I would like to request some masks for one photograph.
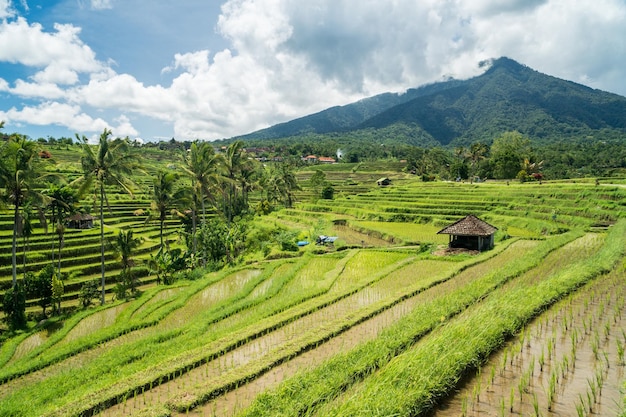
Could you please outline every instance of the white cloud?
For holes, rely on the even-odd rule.
[[[80,39],[81,29],[72,25],[55,25],[53,32],[45,32],[41,25],[28,23],[22,18],[0,23],[0,61],[22,64],[37,69],[28,81],[0,79],[0,91],[41,100],[41,105],[0,113],[0,117],[40,125],[52,109],[61,113],[53,122],[81,132],[98,132],[109,126],[102,118],[90,116],[84,108],[102,112],[97,115],[124,114],[113,121],[122,136],[137,136],[138,132],[127,115],[146,117],[173,126],[175,138],[182,139],[229,137],[385,91],[399,91],[450,76],[465,78],[478,74],[478,62],[489,58],[508,56],[543,72],[626,95],[624,57],[626,53],[626,6],[622,0],[427,0],[396,0],[392,2],[335,0],[304,2],[297,0],[231,0],[223,4],[216,31],[230,42],[230,47],[213,54],[203,48],[174,54],[171,65],[162,69],[172,83],[146,85],[133,74],[113,71],[113,64],[98,60],[93,50]],[[91,1],[92,9],[112,8],[112,1]],[[10,3],[0,0],[0,16],[11,16]]]
[[[21,97],[44,99],[48,100],[51,99],[61,99],[65,94],[65,92],[55,84],[49,83],[33,83],[25,82],[21,80],[17,80],[13,89],[6,90]]]
[[[20,110],[12,108],[5,112],[0,111],[0,119],[14,124],[25,123],[36,125],[59,125],[67,127],[78,132],[87,131],[101,131],[109,126],[105,121],[99,118],[95,119],[81,111],[80,107],[56,102],[45,102],[38,106],[34,107],[25,107]]]
[[[138,135],[137,131],[132,125],[129,118],[124,114],[114,119],[115,125],[111,125],[101,118],[94,118],[82,111],[79,106],[55,102],[46,102],[34,107],[26,106],[20,110],[12,108],[5,112],[0,110],[0,119],[16,125],[25,124],[29,124],[42,126],[51,125],[64,126],[75,132],[101,132],[105,129],[111,129],[115,137],[133,137]]]
[[[112,0],[91,0],[91,8],[95,10],[113,9],[112,3]]]
[[[54,24],[55,33],[44,32],[42,26],[37,23],[29,25],[25,19],[21,17],[12,22],[3,22],[0,26],[0,61],[23,64],[32,67],[46,67],[54,64],[56,68],[62,68],[82,72],[98,71],[103,65],[96,60],[94,52],[79,39],[80,28],[67,24]]]
[[[14,11],[11,7],[11,1],[9,0],[0,0],[0,19],[5,19],[13,16],[14,15]]]

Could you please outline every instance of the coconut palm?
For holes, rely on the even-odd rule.
[[[60,278],[61,274],[61,251],[63,246],[65,229],[65,223],[69,215],[75,213],[75,203],[79,200],[76,193],[70,186],[60,186],[56,184],[51,184],[45,193],[49,198],[48,208],[51,212],[51,222],[57,235],[58,241],[58,267],[57,271]]]
[[[105,128],[99,139],[98,144],[95,148],[88,144],[85,137],[79,139],[82,143],[82,153],[81,162],[83,174],[77,181],[81,184],[81,191],[85,190],[95,182],[99,203],[100,236],[101,246],[101,304],[105,303],[105,250],[104,227],[104,204],[108,202],[105,186],[110,185],[118,187],[132,195],[132,190],[135,186],[131,179],[133,169],[137,167],[137,159],[129,151],[128,141],[121,139],[110,140],[109,138],[112,134],[111,130]]]
[[[223,172],[222,176],[224,203],[224,216],[229,223],[238,215],[247,208],[246,193],[246,185],[249,175],[253,170],[251,163],[246,156],[242,141],[237,141],[229,145],[223,157]],[[242,195],[238,197],[238,190],[241,190]]]
[[[17,264],[16,260],[17,238],[21,222],[21,207],[29,197],[34,199],[42,195],[36,191],[36,185],[40,184],[46,175],[42,175],[39,163],[37,143],[28,140],[22,135],[12,135],[4,145],[0,153],[2,157],[0,163],[0,184],[5,190],[5,199],[14,206],[14,218],[12,248],[12,286],[15,287],[17,276]]]
[[[30,237],[32,236],[33,232],[33,210],[31,202],[26,202],[22,210],[22,219],[19,232],[22,238],[23,260],[23,264],[22,269],[25,279],[26,273],[26,255],[28,251]]]
[[[214,207],[216,205],[214,191],[219,179],[218,170],[222,160],[221,156],[215,152],[212,146],[206,142],[194,142],[191,145],[188,155],[185,156],[182,169],[186,176],[191,180],[192,196],[192,243],[194,256],[197,252],[197,226],[196,221],[198,206],[201,205],[202,219],[202,223],[206,223],[206,203],[207,199]]]
[[[266,186],[267,197],[269,201],[273,201],[280,202],[287,207],[292,207],[294,200],[294,191],[300,189],[297,179],[291,167],[287,164],[283,163],[276,165],[269,175]]]
[[[137,285],[135,280],[131,273],[131,269],[134,264],[132,257],[132,255],[135,250],[141,243],[141,239],[133,237],[133,230],[128,230],[128,231],[120,230],[113,245],[120,258],[122,269],[121,277],[124,285],[124,294],[126,289],[130,289],[131,293],[135,294]]]
[[[162,251],[164,244],[163,240],[164,228],[164,223],[167,217],[168,212],[172,210],[175,204],[183,199],[183,190],[175,190],[175,188],[178,177],[175,173],[171,172],[159,171],[157,175],[153,180],[152,205],[152,211],[157,214],[160,225],[160,247]],[[152,216],[150,216],[147,221],[150,221]]]
[[[472,178],[476,175],[476,171],[479,164],[482,160],[486,159],[489,152],[489,146],[485,144],[480,142],[476,142],[471,144],[469,151],[470,167],[471,167],[470,171],[470,175]]]

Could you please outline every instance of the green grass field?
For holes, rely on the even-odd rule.
[[[610,279],[619,288],[626,286],[626,218],[626,187],[588,183],[426,183],[397,171],[396,167],[381,164],[323,167],[337,191],[333,200],[314,199],[305,185],[294,207],[254,218],[254,227],[290,230],[295,239],[313,242],[293,253],[272,249],[254,254],[239,265],[167,286],[157,285],[148,270],[142,280],[143,295],[131,301],[109,301],[103,306],[75,310],[74,314],[5,338],[0,349],[0,416],[85,416],[96,415],[167,416],[185,414],[214,416],[350,416],[427,415],[460,387],[461,381],[495,355],[533,319],[548,313],[553,305],[588,284]],[[99,248],[96,229],[67,233],[62,269],[80,271],[66,285],[65,306],[76,305],[79,284],[99,275]],[[111,199],[112,210],[105,219],[109,235],[132,227],[143,239],[138,266],[155,251],[159,231],[136,210],[149,208],[148,189],[132,198],[120,193]],[[449,236],[436,234],[443,227],[471,213],[499,228],[492,251],[445,253]],[[48,262],[51,237],[39,230],[31,239],[32,251],[27,254],[27,268],[35,268]],[[0,244],[3,255],[10,246],[10,215],[0,216]],[[75,172],[71,152],[58,150],[59,170]],[[112,287],[119,269],[114,253],[108,251],[107,280]],[[10,280],[10,258],[1,256],[0,284],[5,290]],[[620,366],[616,354],[626,343],[605,347],[611,366]],[[338,236],[334,246],[314,245],[316,235]],[[176,245],[178,224],[173,220],[168,223],[168,239]],[[378,187],[374,181],[383,175],[392,178],[392,186]],[[609,307],[616,318],[623,315],[624,302]],[[312,174],[309,169],[298,173],[303,185]],[[36,299],[28,309],[37,313]],[[569,416],[577,413],[572,402]]]

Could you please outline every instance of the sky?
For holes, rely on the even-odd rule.
[[[485,70],[478,65],[483,60],[506,56],[541,72],[626,97],[626,0],[166,0],[0,0],[0,121],[5,121],[4,133],[16,132],[35,138],[85,136],[94,141],[105,129],[111,129],[114,136],[144,141],[177,140],[214,140],[240,135],[384,92],[397,92],[450,78],[467,79]]]

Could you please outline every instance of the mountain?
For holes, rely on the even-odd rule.
[[[446,144],[467,144],[477,141],[489,142],[504,132],[516,130],[536,142],[546,143],[559,140],[626,139],[626,98],[621,96],[543,74],[506,57],[481,63],[488,68],[482,75],[466,80],[448,80],[408,90],[403,94],[385,93],[347,105],[335,107],[246,135],[242,139],[271,139],[308,134],[340,134],[359,135],[360,130],[371,136],[373,130],[378,137],[419,145]]]

